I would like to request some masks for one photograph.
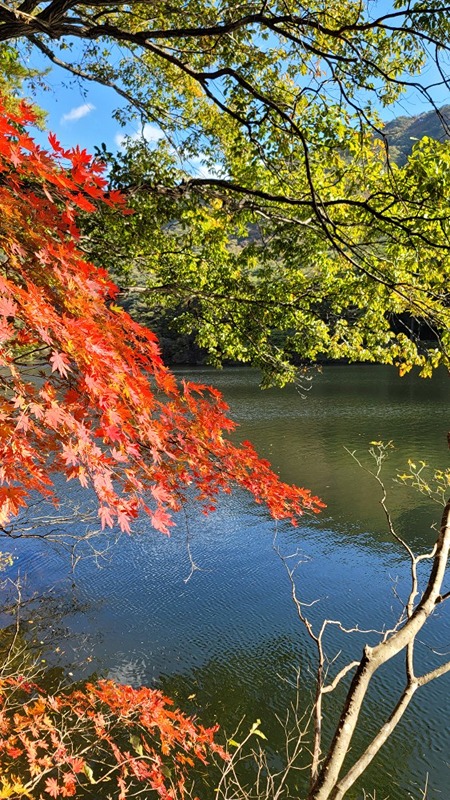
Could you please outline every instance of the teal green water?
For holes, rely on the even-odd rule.
[[[68,667],[77,677],[94,671],[131,683],[161,686],[185,708],[208,723],[217,719],[230,735],[243,716],[249,726],[257,717],[275,752],[282,739],[274,714],[283,714],[293,695],[288,683],[298,668],[302,672],[301,706],[307,708],[315,656],[295,614],[286,573],[272,546],[276,525],[241,492],[222,498],[217,512],[205,518],[191,505],[177,517],[177,527],[170,539],[148,530],[143,522],[133,537],[122,537],[98,568],[93,559],[82,558],[72,577],[68,552],[34,543],[16,543],[16,553],[29,589],[64,600],[64,612],[43,634],[51,649],[64,640]],[[423,497],[391,482],[397,471],[403,471],[408,457],[443,467],[447,466],[448,377],[444,372],[427,382],[410,375],[401,380],[389,367],[328,367],[315,377],[307,393],[294,389],[259,391],[257,373],[243,369],[229,369],[219,373],[201,368],[188,377],[221,388],[239,425],[237,438],[250,439],[285,480],[306,486],[326,501],[327,508],[319,518],[304,517],[298,528],[278,525],[278,541],[284,553],[298,552],[297,590],[305,602],[318,601],[309,612],[316,627],[324,617],[342,620],[345,625],[379,629],[394,622],[407,591],[408,568],[400,549],[390,538],[380,506],[377,484],[353,462],[345,447],[365,458],[370,440],[393,440],[396,445],[385,471],[390,507],[399,532],[417,552],[430,546],[441,509]],[[376,800],[419,798],[428,775],[429,800],[447,800],[450,796],[450,734],[447,711],[450,682],[448,675],[420,692],[391,739],[350,798],[363,798],[363,789],[376,792]],[[402,672],[400,661],[380,674],[368,698],[356,750],[363,745],[396,696]],[[444,605],[431,622],[417,649],[420,669],[440,662],[436,651],[450,653],[450,618]],[[364,641],[376,642],[376,635],[344,636],[333,631],[326,642],[330,659],[342,651],[331,672],[361,652]],[[343,691],[325,705],[325,729],[329,735]],[[188,549],[198,568],[192,573]]]

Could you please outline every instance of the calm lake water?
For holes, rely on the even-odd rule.
[[[65,651],[66,667],[77,677],[99,674],[137,685],[143,683],[161,687],[183,707],[206,723],[218,720],[229,736],[244,716],[244,731],[258,718],[272,748],[277,749],[282,737],[274,715],[283,714],[293,696],[289,681],[301,670],[301,707],[308,705],[314,659],[312,648],[295,615],[287,574],[272,545],[277,525],[242,492],[221,499],[217,512],[204,518],[193,505],[177,516],[177,527],[169,539],[151,531],[143,522],[132,537],[122,537],[98,568],[93,558],[81,558],[73,575],[70,570],[70,555],[62,548],[21,541],[13,549],[29,590],[54,599],[41,601],[42,619],[50,612],[53,624],[43,623],[41,638],[48,646],[48,660],[57,646]],[[379,491],[373,479],[359,468],[344,448],[354,450],[369,465],[367,453],[370,440],[394,441],[395,448],[383,474],[389,490],[389,505],[398,531],[417,552],[429,548],[442,508],[418,494],[392,482],[397,472],[403,472],[408,458],[447,467],[448,375],[442,372],[428,382],[411,376],[401,379],[389,367],[327,367],[315,377],[307,394],[292,388],[260,392],[257,373],[246,369],[197,370],[188,377],[221,388],[240,427],[236,438],[251,440],[284,480],[308,487],[328,504],[319,518],[304,517],[298,528],[278,525],[278,543],[283,553],[298,553],[297,589],[304,602],[318,601],[309,611],[316,628],[324,617],[339,619],[346,625],[376,630],[394,623],[408,588],[408,566],[400,549],[390,538],[379,503]],[[380,799],[420,798],[428,775],[428,800],[447,800],[450,796],[450,727],[448,721],[449,675],[421,690],[382,753],[349,798],[363,798],[363,787]],[[403,665],[399,662],[381,672],[367,700],[357,748],[362,746],[397,696]],[[438,653],[450,653],[450,620],[445,605],[429,624],[418,648],[418,670],[439,663]],[[331,668],[332,674],[361,651],[364,641],[376,642],[374,635],[346,637],[333,631],[326,641],[330,660],[341,654]],[[342,690],[325,705],[325,729],[330,734],[337,707],[343,696]],[[191,574],[189,551],[198,568]]]

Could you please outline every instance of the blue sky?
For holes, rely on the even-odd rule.
[[[124,127],[114,119],[114,110],[125,106],[125,102],[114,90],[96,83],[86,81],[80,85],[71,75],[60,67],[53,66],[45,78],[46,89],[38,88],[32,98],[46,113],[46,132],[34,131],[32,136],[44,147],[48,146],[48,131],[55,133],[63,147],[69,148],[77,145],[91,153],[104,142],[108,149],[113,152],[119,148],[122,140],[125,136],[138,136],[143,132],[147,141],[155,142],[164,137],[163,131],[155,124],[146,124],[143,129],[138,119],[133,119]],[[186,161],[180,161],[180,166],[190,173],[199,177],[207,177],[218,174],[213,165],[208,168],[200,156]],[[49,63],[40,57],[28,61],[30,66],[46,69]]]
[[[78,145],[92,152],[95,146],[104,142],[110,150],[117,147],[118,137],[126,133],[132,134],[137,132],[137,124],[131,125],[124,129],[113,118],[113,110],[122,105],[121,98],[112,90],[98,84],[85,82],[82,86],[73,83],[70,75],[60,68],[54,67],[45,79],[49,87],[47,91],[38,90],[34,99],[47,112],[47,128],[56,134],[63,146],[68,147]],[[43,134],[35,136],[43,145],[46,138]],[[39,67],[46,63],[39,60]]]

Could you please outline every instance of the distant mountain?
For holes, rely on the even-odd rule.
[[[400,116],[385,124],[384,132],[387,137],[390,148],[390,155],[399,165],[403,165],[411,151],[415,141],[422,139],[424,136],[443,141],[450,138],[450,104],[441,108],[439,112],[433,111],[415,116]],[[441,115],[449,129],[446,131],[440,115]]]

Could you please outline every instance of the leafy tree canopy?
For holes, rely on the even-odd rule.
[[[225,357],[261,365],[269,382],[292,379],[295,360],[334,357],[395,363],[403,372],[418,364],[425,376],[443,359],[448,364],[448,185],[449,145],[423,141],[402,169],[389,161],[384,144],[379,112],[412,87],[432,104],[434,91],[417,78],[425,62],[434,61],[440,83],[445,83],[442,54],[449,48],[449,8],[444,1],[398,3],[381,15],[376,3],[348,0],[302,4],[292,0],[241,3],[194,0],[172,5],[165,2],[117,3],[24,0],[0,7],[0,42],[22,41],[81,80],[94,80],[115,88],[130,106],[117,115],[127,120],[131,112],[158,126],[164,137],[155,148],[131,142],[126,153],[110,160],[112,184],[127,190],[136,213],[125,220],[103,207],[98,224],[88,224],[86,248],[97,263],[109,252],[109,266],[146,285],[149,305],[175,307],[180,329],[194,332],[217,364]],[[434,345],[425,347],[416,335],[415,317],[431,327]],[[208,176],[193,177],[185,165],[193,158],[202,160]]]
[[[447,180],[450,146],[426,139],[417,145],[406,167],[386,166],[385,158],[375,144],[354,131],[348,137],[346,150],[330,149],[324,162],[318,157],[314,164],[314,179],[328,205],[325,213],[333,231],[320,223],[305,200],[304,163],[280,166],[276,175],[262,164],[250,167],[248,183],[266,188],[235,196],[227,180],[193,179],[180,170],[166,142],[155,148],[140,142],[130,142],[125,153],[109,157],[111,187],[121,187],[129,196],[134,215],[125,218],[105,207],[84,224],[84,245],[94,262],[103,261],[132,295],[145,300],[151,309],[172,309],[179,331],[196,334],[197,342],[207,350],[216,366],[226,359],[255,363],[263,369],[267,383],[293,379],[299,359],[341,358],[395,364],[403,374],[416,364],[426,376],[441,362],[448,364],[448,207]],[[280,193],[279,200],[255,200],[255,191],[265,193],[269,184],[284,192],[289,181],[291,204]],[[430,343],[421,342],[420,325],[427,322]],[[234,161],[238,169],[242,162],[242,149]],[[351,147],[356,157],[347,162]]]
[[[394,102],[419,72],[433,45],[437,54],[448,47],[448,7],[442,2],[397,4],[380,17],[372,3],[337,2],[227,3],[192,0],[176,7],[166,3],[113,4],[26,0],[0,8],[0,41],[22,40],[81,79],[95,80],[115,88],[145,120],[158,124],[165,138],[154,150],[135,143],[112,164],[112,182],[133,193],[134,217],[123,220],[103,209],[97,226],[89,224],[91,258],[105,252],[104,237],[113,243],[109,267],[147,276],[149,303],[176,307],[181,328],[195,333],[217,363],[226,357],[261,364],[271,381],[292,378],[294,358],[340,357],[398,363],[403,371],[418,363],[426,375],[446,353],[447,194],[444,176],[448,166],[448,147],[424,142],[403,171],[387,165],[385,151],[373,143],[373,131],[381,128],[376,108]],[[428,321],[439,340],[439,346],[424,350],[407,325],[401,332],[390,323],[404,314]],[[200,155],[212,176],[192,179],[178,165]],[[429,87],[421,86],[422,94],[432,100]]]

